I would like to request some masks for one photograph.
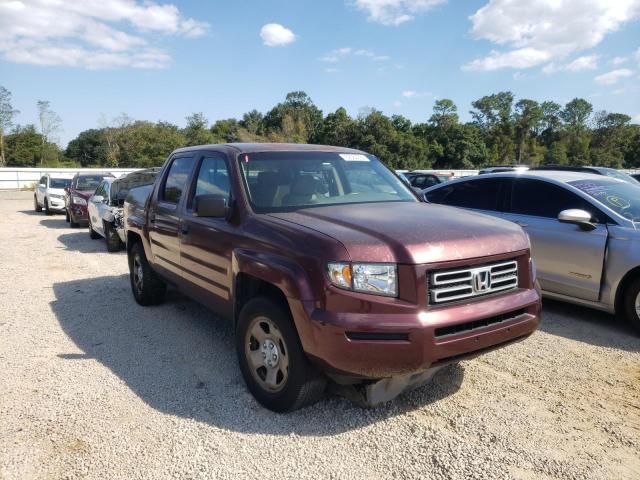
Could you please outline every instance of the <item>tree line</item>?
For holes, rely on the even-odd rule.
[[[356,118],[351,117],[343,107],[325,116],[307,94],[301,91],[288,93],[283,101],[264,114],[256,110],[245,113],[241,119],[218,120],[211,124],[203,113],[195,113],[186,118],[186,126],[182,128],[169,122],[134,120],[124,114],[112,120],[101,119],[99,128],[84,130],[63,149],[55,142],[62,123],[47,101],[38,101],[39,125],[13,125],[13,119],[18,113],[11,105],[11,93],[0,86],[0,165],[25,166],[141,167],[161,165],[171,151],[179,147],[212,143],[243,142],[275,142],[318,143],[362,149],[377,156],[392,168],[401,169],[435,168],[440,169],[471,169],[489,165],[524,164],[598,165],[619,168],[640,168],[640,125],[633,124],[627,114],[593,110],[593,105],[579,97],[562,106],[552,101],[518,100],[508,91],[485,96],[471,103],[471,122],[460,123],[457,105],[450,99],[436,100],[431,115],[421,123],[413,123],[402,115],[387,116],[375,109],[362,109]]]

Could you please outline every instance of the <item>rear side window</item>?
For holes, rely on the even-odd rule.
[[[419,175],[412,178],[410,182],[412,186],[417,188],[424,189],[435,185],[439,183],[438,179],[433,175]]]
[[[181,198],[186,185],[187,180],[192,167],[193,159],[192,157],[180,157],[173,160],[166,178],[161,194],[161,200],[172,203],[178,204]]]
[[[596,209],[591,205],[575,194],[558,186],[542,181],[527,179],[514,180],[511,196],[511,213],[525,215],[550,218],[556,218],[561,211],[569,209],[581,209],[589,212],[593,215],[597,216]]]
[[[498,211],[500,184],[499,179],[478,179],[478,180],[463,182],[449,185],[431,192],[427,193],[426,197],[429,202],[459,207],[476,209]]]

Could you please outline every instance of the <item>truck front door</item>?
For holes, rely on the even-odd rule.
[[[236,228],[223,217],[198,217],[194,210],[198,195],[223,195],[229,204],[231,193],[228,164],[221,153],[206,153],[199,159],[194,182],[192,182],[188,200],[185,205],[180,232],[180,247],[181,251],[180,262],[183,277],[190,294],[223,316],[229,315],[232,309],[230,299],[232,278],[231,265],[231,255]]]

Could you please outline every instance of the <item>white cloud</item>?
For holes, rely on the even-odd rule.
[[[389,26],[397,26],[403,23],[411,20],[418,14],[423,13],[436,6],[446,2],[446,0],[349,0],[358,9],[364,11],[368,14],[368,20],[383,24]]]
[[[162,68],[168,66],[171,59],[169,55],[150,44],[154,34],[177,35],[192,37],[204,35],[210,26],[206,23],[183,17],[176,6],[136,0],[87,0],[79,2],[68,2],[41,0],[20,1],[0,2],[0,54],[8,61],[41,65],[61,65],[95,69],[122,67],[147,68]]]
[[[339,69],[335,68],[333,68],[329,67],[331,68],[326,68],[325,71],[327,73],[335,73],[339,71]]]
[[[320,58],[321,61],[331,63],[335,63],[343,60],[349,57],[355,56],[360,57],[364,57],[376,62],[382,62],[390,60],[392,58],[387,55],[378,55],[373,51],[366,49],[354,49],[350,47],[344,47],[342,48],[334,49]]]
[[[417,98],[428,97],[432,96],[432,92],[419,92],[412,90],[406,90],[402,92],[402,96],[405,98]]]
[[[599,55],[593,54],[579,57],[566,64],[561,64],[549,63],[541,70],[548,75],[559,71],[578,72],[588,70],[595,70],[598,66]]]
[[[394,107],[398,108],[402,107],[402,102],[398,101],[394,101],[393,104]]]
[[[621,80],[625,78],[629,77],[633,75],[633,71],[625,68],[626,69],[617,69],[601,75],[599,75],[594,78],[595,82],[604,85],[612,85],[617,83]]]
[[[502,68],[530,68],[555,60],[561,60],[573,53],[591,48],[599,44],[607,34],[618,30],[626,23],[640,16],[640,0],[546,0],[542,1],[520,0],[490,0],[487,4],[474,13],[470,18],[472,24],[471,33],[474,38],[487,40],[505,49],[491,52],[487,57],[476,59],[464,67],[468,70],[494,70]]]
[[[612,59],[611,59],[610,63],[617,66],[625,63],[629,60],[628,57],[617,56]]]
[[[515,80],[519,80],[524,78],[527,76],[523,72],[517,71],[513,74],[513,79]]]
[[[289,29],[277,23],[270,23],[263,26],[260,31],[260,36],[266,46],[275,47],[288,45],[296,40],[296,35]]]

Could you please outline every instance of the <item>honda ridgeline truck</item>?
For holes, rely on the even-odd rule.
[[[421,203],[410,189],[372,154],[346,148],[311,145],[265,144],[228,144],[184,148],[172,152],[150,191],[133,189],[125,203],[125,224],[131,287],[136,301],[143,306],[162,302],[168,283],[234,323],[238,361],[248,388],[259,402],[273,411],[289,411],[312,403],[320,397],[328,380],[357,392],[368,406],[387,401],[403,391],[424,383],[438,368],[526,338],[539,326],[540,303],[526,233],[513,223],[448,207]]]

